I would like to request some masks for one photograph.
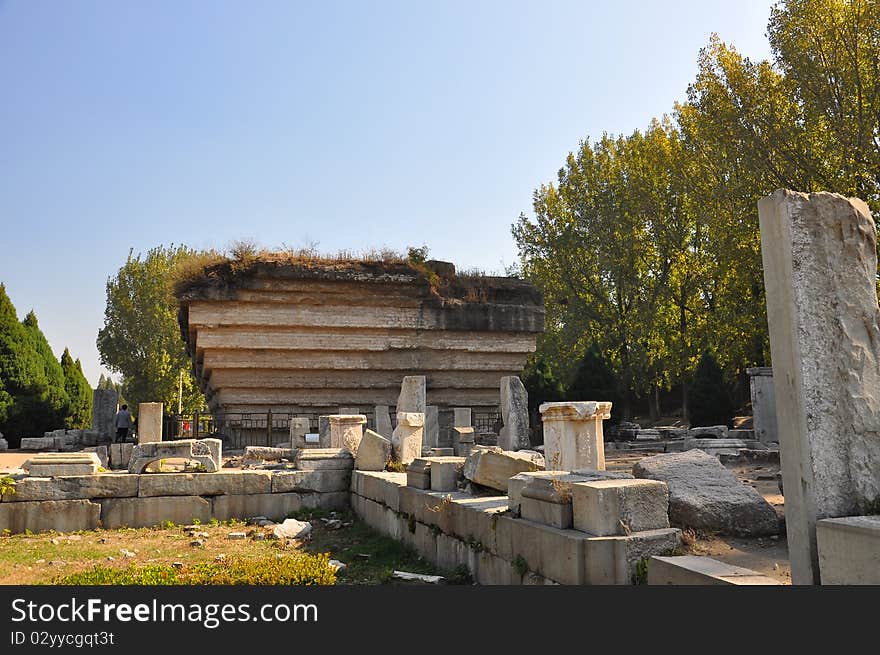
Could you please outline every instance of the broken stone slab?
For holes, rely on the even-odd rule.
[[[397,412],[397,423],[392,436],[392,455],[395,460],[407,465],[421,455],[424,423],[424,413]]]
[[[598,536],[621,536],[648,530],[669,528],[668,507],[669,492],[666,484],[656,480],[614,479],[574,483],[571,488],[574,529]]]
[[[522,491],[532,478],[552,478],[559,484],[570,485],[575,482],[585,482],[606,479],[633,479],[632,475],[624,472],[608,471],[599,471],[588,469],[584,469],[575,472],[557,471],[539,471],[519,473],[509,479],[507,491],[508,499],[508,508],[515,514],[520,512],[520,506],[522,495]]]
[[[452,456],[437,456],[426,458],[431,462],[430,471],[430,489],[433,491],[453,491],[457,490],[459,481],[462,479],[462,474],[465,458]]]
[[[115,469],[127,469],[131,459],[131,455],[134,447],[134,443],[111,443],[109,446],[109,454],[110,468]]]
[[[693,438],[709,438],[724,439],[728,438],[729,431],[727,426],[723,425],[716,425],[718,426],[696,427],[690,428],[688,432],[688,437]]]
[[[367,420],[366,415],[356,414],[329,415],[330,428],[331,432],[330,437],[330,448],[342,448],[347,450],[355,456],[363,435],[363,430]]]
[[[56,443],[54,437],[22,437],[20,444],[20,448],[23,450],[48,451],[56,450]]]
[[[355,459],[354,466],[356,470],[373,471],[383,471],[391,458],[392,452],[392,442],[373,430],[367,429],[359,445]]]
[[[742,484],[715,457],[697,449],[682,453],[664,454],[645,458],[636,463],[633,468],[635,478],[659,480],[667,484],[669,491],[669,518],[671,525],[703,529],[738,536],[756,536],[778,534],[779,522],[774,508],[753,488]]]
[[[389,408],[387,405],[377,405],[374,409],[375,432],[390,441],[393,431]]]
[[[428,456],[433,457],[455,457],[455,453],[454,448],[441,447],[431,448]]]
[[[636,441],[659,441],[661,438],[661,434],[658,430],[654,429],[640,429],[636,436]]]
[[[300,450],[295,453],[295,464],[297,469],[306,470],[352,470],[354,463],[354,459],[352,455],[348,450],[336,448],[311,448],[313,449]]]
[[[304,539],[311,533],[312,527],[310,523],[289,518],[284,520],[281,524],[275,525],[273,529],[273,535],[279,539]]]
[[[271,462],[276,462],[281,461],[284,457],[286,449],[279,447],[255,446],[246,446],[243,458],[243,463],[254,463],[266,461]]]
[[[207,473],[213,473],[219,470],[222,462],[222,442],[218,439],[204,439],[198,440],[186,439],[166,442],[159,441],[144,443],[138,443],[133,449],[128,469],[130,473],[143,473],[149,464],[162,459],[178,458],[196,461],[204,466]]]
[[[755,431],[752,429],[732,429],[728,431],[728,438],[733,439],[737,439],[745,441],[755,441]]]
[[[740,439],[720,438],[686,438],[683,443],[683,450],[698,449],[710,449],[714,450],[725,449],[731,449],[736,450],[746,448],[746,443]]]
[[[92,430],[97,432],[103,436],[110,437],[114,436],[116,431],[115,424],[115,417],[119,408],[117,391],[110,389],[94,389],[93,394],[92,417]]]
[[[612,403],[605,401],[582,401],[580,402],[552,402],[542,404],[539,408],[542,417],[544,433],[544,454],[547,467],[560,470],[572,470],[585,468],[605,470],[603,420],[610,418]]]
[[[291,449],[295,449],[308,447],[306,440],[306,436],[310,431],[310,422],[308,417],[291,417],[289,430],[290,434]]]
[[[105,440],[97,430],[83,430],[82,435],[81,442],[83,446],[95,446],[102,445],[102,442],[109,441],[109,437]],[[109,446],[109,443],[103,444]]]
[[[406,466],[406,472],[407,486],[425,490],[430,490],[431,486],[431,468],[432,464],[430,460],[426,458],[416,458]]]
[[[416,581],[431,584],[436,584],[444,580],[443,576],[412,573],[408,572],[395,570],[392,575],[392,577],[408,581]]]
[[[41,453],[25,461],[22,466],[30,475],[38,477],[49,477],[65,475],[87,475],[97,473],[101,465],[100,458],[94,453],[78,452],[80,453]]]
[[[528,453],[523,454],[509,451],[504,451],[497,447],[491,447],[475,446],[465,461],[463,472],[465,477],[476,484],[506,492],[509,479],[518,473],[540,470],[544,467],[534,461],[532,454]]]
[[[503,425],[498,436],[498,446],[505,450],[514,451],[531,448],[528,403],[528,394],[521,380],[516,376],[503,376],[500,383],[500,402]]]
[[[665,556],[653,555],[648,562],[648,585],[779,585],[780,583],[753,570],[727,564],[711,558],[695,556]]]
[[[402,381],[401,388],[398,398],[396,408],[396,413],[426,413],[426,376],[405,376]]]
[[[94,474],[48,477],[27,477],[16,480],[15,493],[2,496],[2,502],[14,502],[70,500],[112,497],[130,497],[137,496],[139,487],[139,477],[125,473],[119,474]]]

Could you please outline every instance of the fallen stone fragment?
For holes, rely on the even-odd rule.
[[[272,532],[275,537],[281,539],[302,539],[309,535],[312,529],[311,523],[300,521],[293,519],[285,519],[284,522],[274,527]]]
[[[246,539],[247,534],[243,532],[232,532],[227,534],[227,539],[234,540]]]
[[[393,577],[396,578],[411,581],[419,581],[432,584],[438,583],[444,579],[443,576],[435,575],[429,575],[413,573],[403,571],[393,570]]]
[[[543,464],[536,463],[534,454],[505,451],[497,447],[475,447],[465,461],[463,473],[465,478],[477,484],[506,492],[509,479],[518,473],[544,469]]]

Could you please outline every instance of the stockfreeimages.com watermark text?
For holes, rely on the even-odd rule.
[[[169,603],[156,601],[140,603],[108,603],[99,598],[78,599],[74,597],[61,602],[39,603],[20,598],[14,599],[11,604],[13,623],[46,623],[53,622],[70,623],[113,622],[128,623],[132,622],[153,623],[190,623],[200,625],[207,629],[214,629],[225,623],[256,622],[318,622],[318,607],[314,604],[271,603],[253,606],[249,603],[234,604],[230,603]]]

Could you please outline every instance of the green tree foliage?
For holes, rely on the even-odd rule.
[[[65,388],[65,380],[61,365],[52,350],[40,328],[35,313],[32,311],[27,314],[23,322],[26,334],[34,350],[37,354],[46,384],[45,389],[30,412],[34,427],[34,433],[40,433],[62,427],[66,418],[69,402],[68,396]]]
[[[730,425],[733,412],[733,406],[728,388],[725,382],[722,371],[711,351],[706,349],[700,360],[689,389],[689,397],[690,401],[688,418],[692,426]]]
[[[687,415],[689,382],[701,352],[710,347],[729,380],[749,366],[767,364],[769,349],[756,201],[781,186],[804,191],[828,190],[864,198],[876,214],[880,203],[880,3],[851,0],[788,0],[773,7],[768,32],[774,59],[754,63],[714,35],[699,55],[697,76],[673,114],[625,137],[605,135],[595,143],[584,142],[568,157],[555,182],[541,187],[534,193],[534,218],[521,215],[512,230],[520,252],[520,273],[545,291],[547,332],[540,341],[537,356],[567,377],[592,342],[607,356],[622,393],[617,413],[626,416],[629,404],[657,397],[658,389],[682,388],[682,405]]]
[[[543,402],[553,402],[561,400],[563,395],[562,385],[555,376],[548,363],[543,360],[536,360],[527,369],[522,379],[528,395],[529,412],[534,415]]]
[[[93,391],[83,373],[80,360],[74,361],[66,347],[59,362],[64,376],[65,389],[68,399],[68,405],[64,422],[64,427],[70,429],[90,428],[93,397]]]
[[[615,404],[620,393],[618,386],[618,379],[598,348],[597,344],[593,343],[588,349],[582,358],[571,381],[565,391],[566,399],[576,401],[593,400],[610,401]]]
[[[102,364],[109,369],[122,375],[122,385],[125,396],[135,408],[139,402],[163,402],[167,413],[176,412],[178,404],[178,382],[183,373],[183,412],[192,412],[203,408],[204,399],[190,371],[190,359],[185,350],[177,319],[177,305],[171,287],[174,270],[195,253],[183,246],[165,248],[160,246],[149,251],[146,256],[129,254],[127,261],[107,283],[104,326],[99,332],[97,344]]]
[[[18,321],[16,311],[2,284],[0,284],[0,430],[15,447],[21,437],[41,435],[46,431],[63,427],[69,410],[69,402],[62,365],[56,359],[39,327],[35,314],[31,311],[22,322]]]

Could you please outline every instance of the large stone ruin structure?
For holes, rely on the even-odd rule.
[[[340,407],[394,406],[404,376],[425,375],[428,404],[446,411],[451,425],[451,408],[458,406],[498,410],[500,379],[519,374],[544,324],[543,296],[531,285],[518,279],[489,277],[458,277],[452,264],[432,262],[424,269],[405,263],[343,262],[316,266],[262,261],[237,269],[227,263],[207,268],[202,277],[178,288],[181,328],[193,360],[194,371],[214,413],[281,411],[305,415],[337,414]]]

